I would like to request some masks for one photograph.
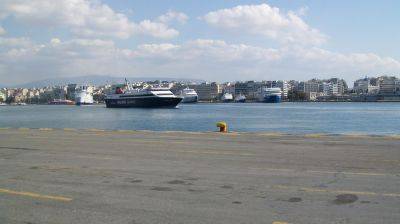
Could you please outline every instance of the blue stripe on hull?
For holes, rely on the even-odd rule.
[[[268,103],[280,103],[281,101],[281,96],[278,96],[275,95],[271,96],[265,96],[263,102]]]

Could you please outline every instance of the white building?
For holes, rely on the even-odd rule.
[[[365,79],[360,79],[355,81],[354,84],[353,91],[358,94],[369,94],[369,95],[373,94],[377,94],[379,91],[379,86],[377,85],[373,85],[372,81],[371,83],[371,78],[363,78]]]

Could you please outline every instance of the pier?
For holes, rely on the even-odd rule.
[[[329,136],[321,134],[303,135],[287,135],[276,133],[223,133],[131,131],[127,130],[112,131],[96,129],[87,130],[65,129],[5,129],[0,129],[0,223],[29,223],[34,224],[57,223],[125,223],[129,224],[144,223],[268,223],[272,224],[371,223],[398,223],[400,216],[400,138],[396,136]]]

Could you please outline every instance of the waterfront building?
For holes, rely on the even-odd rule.
[[[397,78],[392,76],[393,77],[386,76],[382,76],[378,78],[379,86],[379,94],[384,95],[392,95],[396,93],[396,84],[398,80]]]
[[[75,99],[76,92],[77,86],[77,84],[68,84],[67,89],[67,96],[66,96],[68,100],[70,100],[74,101]]]
[[[222,94],[223,93],[228,93],[234,95],[235,95],[235,89],[236,91],[235,84],[229,83],[230,82],[226,83],[223,86]]]
[[[261,82],[249,81],[245,81],[247,82],[239,82],[235,83],[235,93],[234,91],[235,96],[243,95],[245,96],[247,100],[253,100],[257,98],[258,97],[258,93],[257,92],[262,86],[266,86],[267,85]]]
[[[197,92],[199,101],[210,101],[217,100],[221,94],[222,92],[222,90],[221,85],[214,82],[210,83],[206,82],[201,84],[195,85],[190,85],[189,88],[191,88],[195,90]]]
[[[325,96],[332,96],[341,95],[343,94],[339,94],[339,88],[337,83],[333,83],[329,82],[330,83],[324,82],[323,85],[323,92]]]
[[[56,86],[53,90],[54,99],[66,99],[67,93],[67,87],[61,86]]]
[[[282,92],[282,99],[286,100],[288,97],[289,86],[287,81],[281,80],[277,81],[275,81],[273,87],[277,87],[281,88]]]
[[[375,78],[371,78],[365,77],[365,78],[354,81],[354,83],[353,92],[357,94],[369,94],[369,95],[373,94],[377,94],[379,91],[379,87],[380,86],[376,85],[376,80]]]
[[[310,80],[305,82],[300,82],[298,86],[298,91],[301,92],[307,93],[312,92],[323,92],[323,82],[319,80],[315,79]]]
[[[398,95],[400,95],[400,81],[398,78],[395,82],[395,93]]]
[[[347,84],[344,79],[334,78],[332,78],[327,81],[330,83],[332,83],[332,89],[331,91],[332,95],[343,95],[347,93],[348,92],[348,88]]]
[[[23,96],[27,96],[29,91],[30,90],[26,88],[22,88],[24,89],[21,89],[21,93]]]
[[[6,94],[2,91],[0,91],[0,102],[5,102],[7,99]]]

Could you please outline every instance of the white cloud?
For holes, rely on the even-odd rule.
[[[12,38],[0,37],[0,48],[3,47],[27,47],[32,45],[32,44],[29,38]]]
[[[167,24],[173,21],[176,21],[180,23],[181,24],[185,24],[187,21],[189,17],[185,14],[181,12],[171,11],[171,10],[166,13],[166,14],[159,16],[157,20],[163,23]]]
[[[147,35],[160,38],[171,38],[175,37],[179,35],[179,33],[177,30],[168,28],[168,26],[162,23],[157,22],[153,22],[149,20],[144,20],[139,23],[139,24],[135,26],[135,31],[139,34]]]
[[[343,54],[329,51],[316,47],[307,48],[300,46],[284,47],[275,49],[258,47],[244,44],[230,44],[220,40],[197,39],[179,44],[164,43],[160,44],[142,44],[132,49],[118,48],[113,41],[97,39],[76,39],[64,41],[55,37],[46,44],[35,44],[26,39],[8,40],[0,39],[0,67],[2,67],[0,82],[7,83],[35,80],[43,78],[77,75],[97,74],[102,75],[153,76],[184,77],[199,78],[218,81],[288,79],[306,80],[314,76],[321,78],[327,78],[333,76],[343,77],[349,82],[365,75],[385,74],[392,75],[398,74],[400,70],[400,62],[392,58],[379,56],[371,53]]]
[[[309,9],[307,6],[302,6],[304,7],[299,8],[296,12],[297,15],[301,16],[305,16],[307,13]]]
[[[261,35],[271,39],[276,40],[282,43],[294,43],[312,45],[319,45],[325,42],[327,38],[326,36],[316,29],[311,27],[297,14],[291,11],[286,13],[281,11],[279,8],[269,6],[268,4],[261,4],[259,5],[241,5],[231,8],[219,10],[207,13],[202,19],[212,26],[242,32],[246,32],[253,35]]]
[[[21,23],[43,27],[66,27],[71,30],[74,34],[84,37],[98,36],[113,37],[124,39],[128,38],[137,33],[148,35],[159,38],[169,38],[178,35],[177,31],[160,22],[154,22],[146,20],[138,24],[133,22],[124,14],[116,12],[107,5],[95,0],[30,0],[4,0],[0,7],[0,19],[7,16],[11,16]]]
[[[1,26],[0,27],[0,36],[6,34],[6,30]]]

